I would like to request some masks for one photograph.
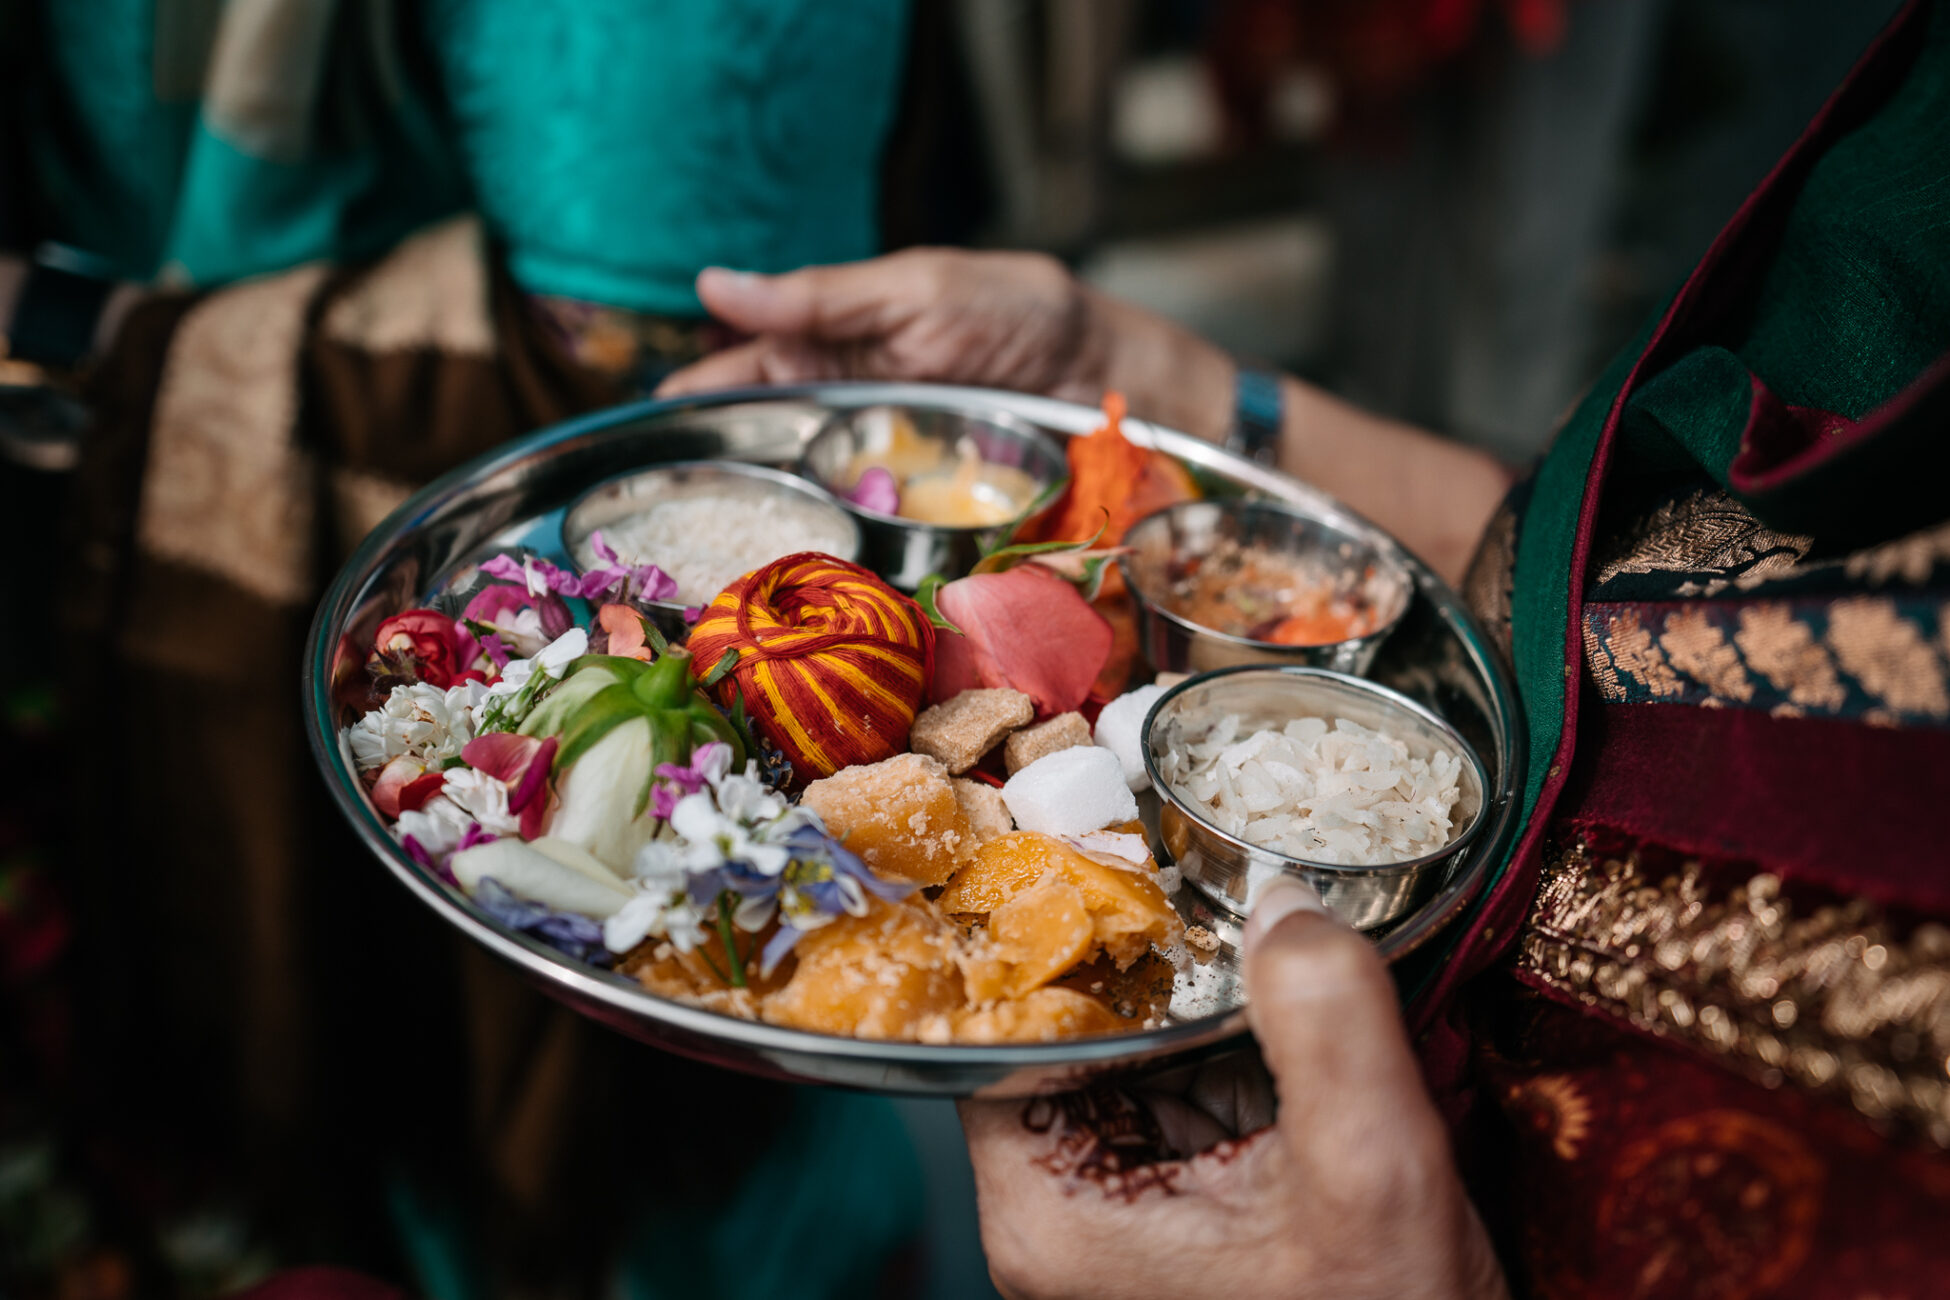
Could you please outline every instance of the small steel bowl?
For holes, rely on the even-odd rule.
[[[1134,523],[1122,541],[1131,549],[1118,560],[1135,598],[1139,641],[1148,660],[1159,671],[1198,672],[1244,664],[1294,664],[1363,675],[1413,600],[1414,584],[1407,558],[1381,533],[1321,518],[1291,504],[1255,499],[1183,502],[1160,510]],[[1225,541],[1317,563],[1343,591],[1363,587],[1384,618],[1368,635],[1340,642],[1301,646],[1264,641],[1203,626],[1166,607],[1165,568],[1174,559],[1207,555]]]
[[[656,503],[696,496],[726,496],[749,502],[755,511],[786,497],[811,504],[830,523],[839,543],[833,548],[820,548],[842,560],[855,561],[861,548],[860,532],[852,517],[824,490],[794,474],[760,465],[734,461],[688,461],[634,471],[605,480],[576,498],[563,513],[560,532],[563,550],[580,572],[600,564],[589,542],[594,531],[611,529]],[[681,642],[688,632],[684,609],[708,603],[718,592],[681,592],[677,600],[640,602],[666,637]],[[656,563],[655,556],[642,556],[641,562]],[[805,548],[791,547],[780,555]]]
[[[1487,779],[1477,754],[1450,725],[1410,698],[1365,680],[1318,668],[1239,666],[1192,677],[1166,691],[1146,717],[1141,748],[1146,771],[1160,799],[1160,835],[1185,879],[1220,907],[1243,919],[1265,885],[1280,877],[1296,877],[1315,887],[1330,910],[1356,929],[1374,929],[1408,914],[1435,892],[1477,835],[1483,820]],[[1161,773],[1162,757],[1179,743],[1187,713],[1209,711],[1241,714],[1244,728],[1280,726],[1297,717],[1345,718],[1405,741],[1412,756],[1426,759],[1438,745],[1462,757],[1454,835],[1441,849],[1416,859],[1369,868],[1310,862],[1248,844],[1206,821],[1195,801],[1175,790]]]
[[[863,563],[897,588],[912,592],[932,573],[950,579],[965,575],[994,541],[1017,521],[990,526],[955,527],[929,524],[864,508],[844,499],[854,485],[845,481],[845,473],[857,455],[885,449],[893,435],[893,417],[904,417],[921,437],[942,443],[951,455],[968,442],[984,462],[1021,469],[1034,482],[1038,499],[1068,474],[1066,454],[1052,437],[1031,425],[999,414],[982,416],[913,407],[874,406],[837,414],[809,440],[800,460],[801,473],[830,491],[858,522],[863,540]]]

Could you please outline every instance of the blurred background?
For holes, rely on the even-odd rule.
[[[295,651],[319,583],[362,531],[420,482],[509,435],[632,394],[723,339],[698,317],[689,277],[712,261],[770,271],[924,243],[1047,250],[1094,284],[1373,407],[1529,463],[1588,379],[1678,281],[1896,6],[1889,0],[784,0],[705,6],[526,0],[0,0],[0,255],[0,323],[32,257],[98,281],[115,322],[73,356],[0,356],[0,701],[0,1297],[223,1294],[278,1267],[320,1258],[355,1263],[429,1296],[646,1294],[642,1221],[606,1218],[659,1135],[604,1116],[643,1106],[616,1078],[654,1075],[668,1094],[724,1092],[713,1076],[577,1028],[443,948],[405,909],[320,812],[296,726]],[[905,1202],[834,1276],[831,1294],[989,1295],[957,1125],[945,1103],[813,1101],[822,1124],[873,1154],[847,1177]],[[783,1156],[774,1130],[739,1118],[723,1166],[830,1188],[832,1151]],[[777,1094],[733,1090],[716,1104],[796,1114]],[[474,1022],[526,1025],[499,1047]],[[731,1233],[728,1258],[767,1248]],[[740,1203],[705,1177],[706,1202]]]

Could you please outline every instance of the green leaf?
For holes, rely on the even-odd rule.
[[[720,660],[703,676],[702,683],[705,687],[714,686],[736,667],[739,659],[739,651],[735,648],[727,650]]]
[[[990,573],[1006,571],[1017,560],[1037,555],[1089,549],[1101,537],[1109,522],[1108,511],[1100,511],[1104,517],[1098,528],[1089,538],[1079,541],[1060,541],[1013,544],[990,551],[973,567],[972,573]]]
[[[545,696],[521,724],[518,730],[521,735],[540,737],[561,734],[571,718],[589,699],[604,689],[624,682],[625,674],[614,671],[607,657],[586,657],[574,663],[586,665],[578,670],[572,665],[568,676]]]
[[[1113,557],[1109,555],[1091,557],[1083,561],[1084,572],[1080,579],[1075,580],[1080,592],[1086,601],[1094,601],[1101,592],[1106,567]]]
[[[617,726],[631,719],[644,716],[644,708],[628,684],[617,683],[606,687],[587,700],[569,721],[561,736],[562,742],[555,759],[554,771],[565,771],[590,748]]]
[[[940,612],[938,605],[938,594],[947,581],[939,573],[927,575],[915,593],[915,600],[930,621],[936,628],[962,635],[962,630]]]
[[[646,616],[639,615],[639,620],[642,626],[646,640],[655,654],[660,657],[668,653],[669,647],[668,640],[652,620]]]
[[[1055,503],[1067,489],[1070,480],[1066,477],[1057,480],[1047,487],[1009,526],[996,540],[994,549],[1000,549],[1013,543],[1025,525]]]

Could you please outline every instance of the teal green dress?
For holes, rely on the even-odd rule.
[[[531,293],[665,316],[700,316],[692,280],[709,263],[772,271],[875,254],[879,158],[893,116],[906,40],[906,0],[438,0],[403,5],[304,0],[254,6],[278,20],[250,29],[223,0],[0,0],[0,135],[19,134],[18,173],[0,180],[0,226],[76,249],[121,278],[212,287],[318,260],[350,262],[379,255],[427,223],[477,210],[517,282]],[[645,1217],[619,1205],[614,1294],[638,1298],[751,1294],[845,1297],[872,1293],[890,1258],[919,1231],[922,1173],[894,1108],[877,1096],[796,1089],[777,1136],[718,1207]],[[427,1208],[451,1202],[450,1191],[391,1174],[381,1190],[417,1292],[441,1300],[487,1295],[475,1227]]]
[[[664,315],[697,314],[692,277],[709,263],[771,271],[874,254],[880,157],[898,92],[907,14],[903,0],[586,0],[430,0],[402,7],[306,2],[267,7],[295,17],[251,43],[223,21],[221,0],[0,0],[16,40],[35,47],[11,79],[27,138],[27,177],[43,235],[104,259],[120,276],[213,285],[311,260],[371,257],[429,221],[473,206],[501,242],[514,277],[529,291]]]

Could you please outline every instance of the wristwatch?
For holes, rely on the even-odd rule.
[[[1268,466],[1275,464],[1283,420],[1283,397],[1280,376],[1274,372],[1241,363],[1236,366],[1233,419],[1223,443],[1226,449]]]

